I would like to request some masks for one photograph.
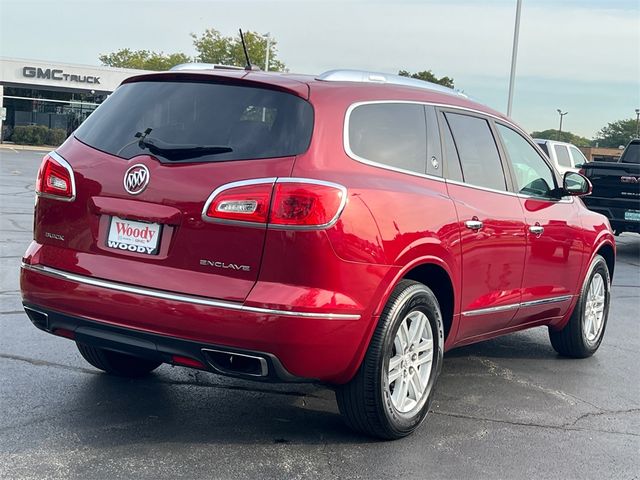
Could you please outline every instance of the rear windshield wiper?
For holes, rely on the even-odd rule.
[[[145,135],[140,138],[138,143],[143,148],[148,148],[150,152],[162,155],[169,160],[181,160],[200,157],[206,155],[213,155],[233,152],[233,150],[230,146],[220,145],[179,144],[170,143],[157,139],[148,137]]]

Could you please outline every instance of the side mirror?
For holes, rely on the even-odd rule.
[[[563,189],[565,194],[573,196],[582,196],[591,194],[592,190],[592,185],[589,179],[580,173],[569,171],[564,174],[563,181]]]

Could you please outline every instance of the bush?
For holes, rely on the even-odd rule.
[[[67,136],[66,130],[57,128],[58,129],[48,129],[46,140],[46,144],[52,146],[58,146],[62,144],[66,140]]]
[[[48,127],[40,125],[30,125],[28,126],[15,126],[12,137],[12,141],[17,144],[38,146],[39,145],[59,146],[66,138],[66,131],[63,129],[49,129]]]

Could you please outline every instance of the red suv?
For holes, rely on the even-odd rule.
[[[331,71],[316,77],[253,71],[180,70],[136,76],[125,81],[60,148],[45,157],[38,173],[33,242],[23,257],[21,284],[24,306],[33,324],[43,330],[75,341],[83,357],[96,368],[118,375],[141,376],[165,362],[255,380],[321,382],[335,387],[339,408],[352,428],[382,438],[399,438],[412,432],[427,415],[445,350],[527,328],[547,325],[553,347],[562,355],[586,358],[598,349],[606,326],[615,256],[614,238],[605,216],[587,210],[578,196],[590,193],[589,181],[573,171],[560,178],[533,140],[509,119],[449,89],[406,78],[355,71]]]

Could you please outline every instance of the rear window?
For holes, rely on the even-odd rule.
[[[627,147],[623,153],[620,159],[620,163],[631,163],[640,164],[640,142],[631,142]]]
[[[80,127],[74,134],[82,142],[102,151],[127,159],[143,154],[152,154],[162,161],[183,162],[225,161],[290,156],[302,153],[309,147],[313,125],[313,109],[308,102],[292,94],[255,87],[210,83],[155,81],[145,81],[121,85]]]

